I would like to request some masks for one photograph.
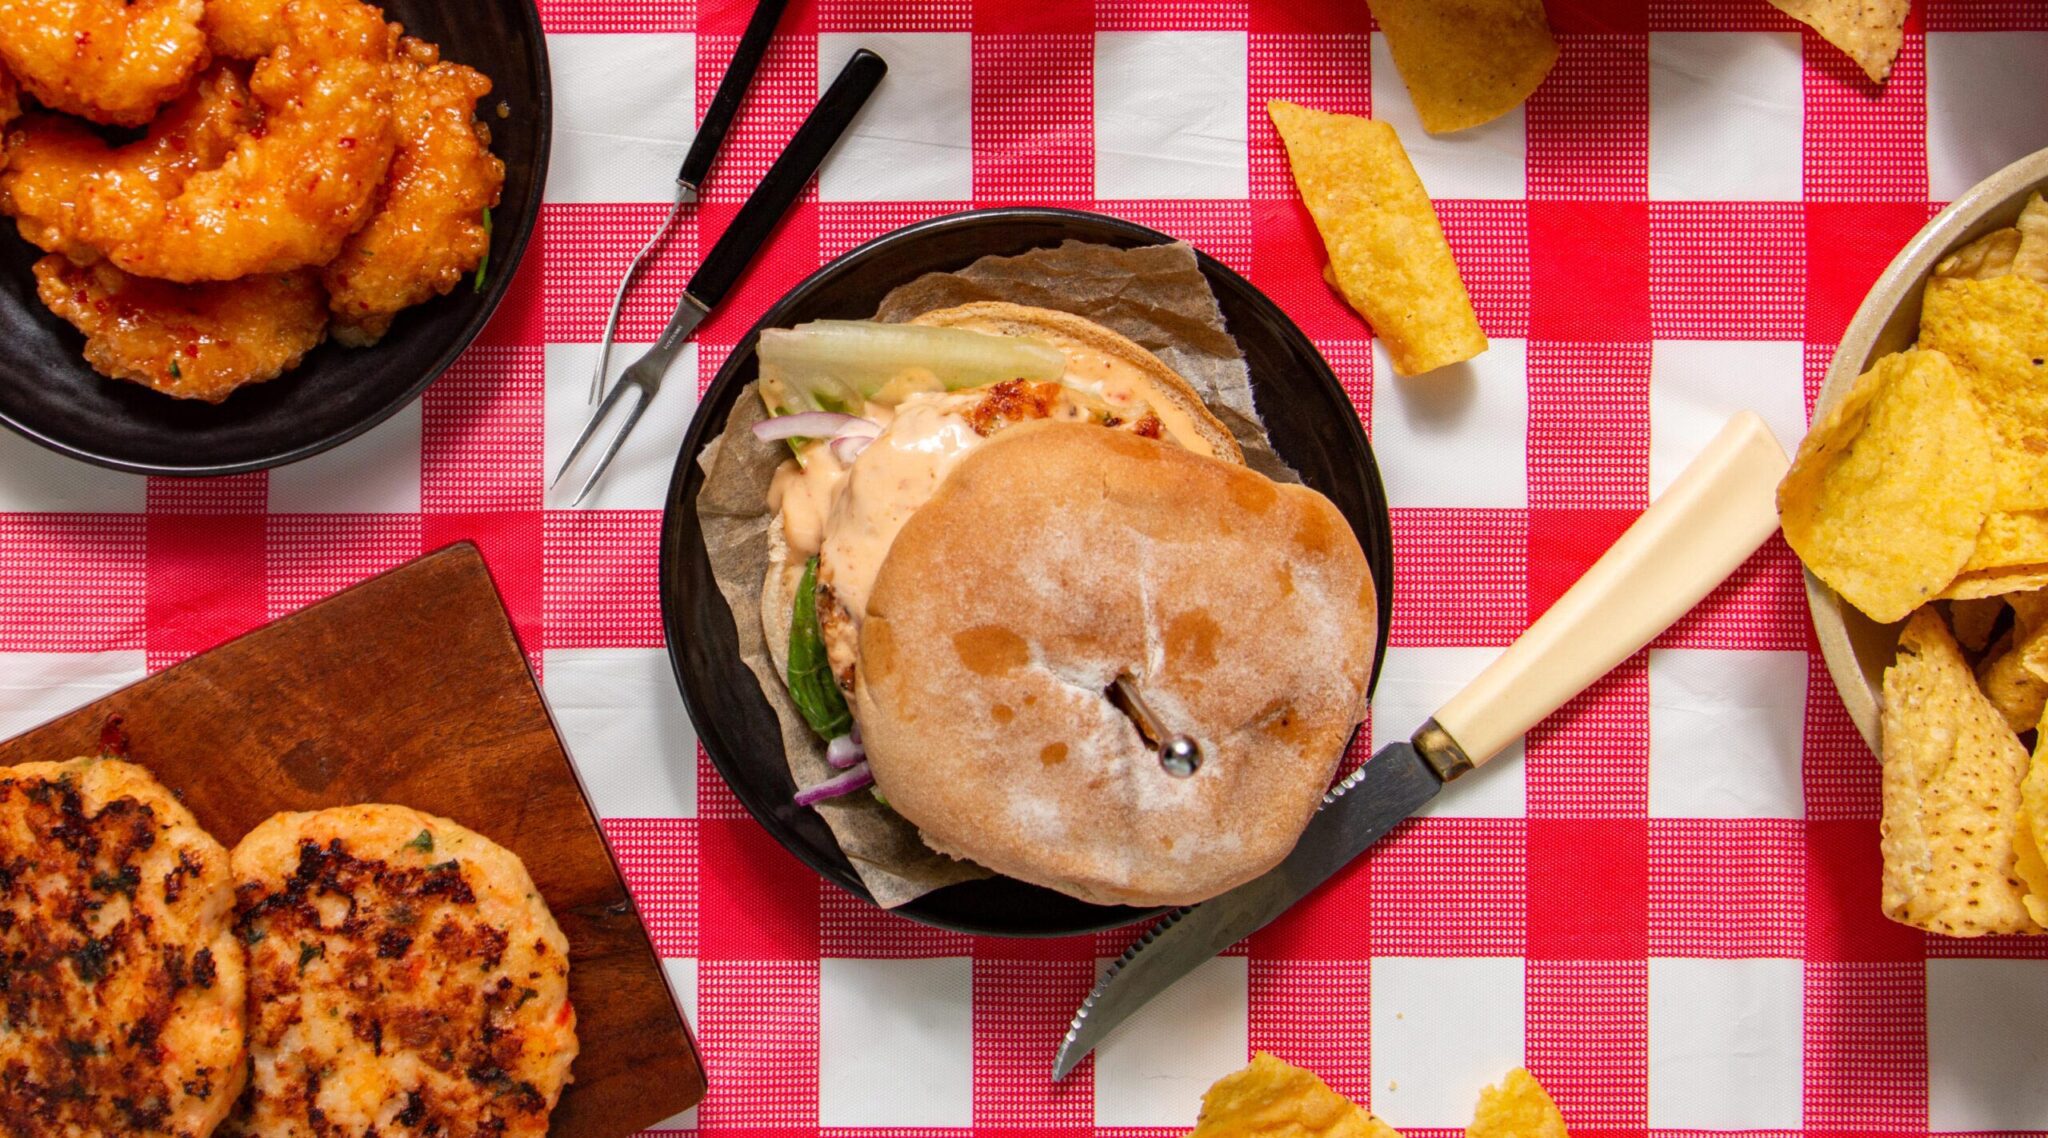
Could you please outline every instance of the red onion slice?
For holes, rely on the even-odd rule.
[[[797,437],[830,438],[848,424],[870,422],[856,416],[827,412],[814,411],[767,418],[755,424],[751,429],[757,438],[767,441],[777,441]]]
[[[842,735],[829,741],[825,754],[827,762],[836,769],[848,769],[864,761],[865,753],[856,735]]]
[[[865,435],[842,435],[832,439],[828,445],[832,455],[842,466],[851,465],[858,457],[874,440],[875,436]]]
[[[844,796],[871,786],[874,780],[868,765],[864,761],[823,782],[799,791],[794,799],[796,805],[808,807],[828,799]]]

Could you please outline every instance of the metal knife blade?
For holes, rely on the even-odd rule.
[[[1168,915],[1111,965],[1076,1013],[1056,1057],[1053,1079],[1062,1079],[1119,1023],[1185,974],[1276,918],[1436,795],[1444,783],[1411,742],[1389,744],[1329,792],[1294,849],[1277,867],[1256,879],[1202,903]]]

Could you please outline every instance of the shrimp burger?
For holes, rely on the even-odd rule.
[[[1249,470],[1237,442],[1186,381],[1141,346],[1080,316],[996,302],[929,312],[911,323],[823,322],[762,333],[760,392],[770,414],[755,431],[792,447],[768,491],[775,520],[761,619],[794,701],[842,773],[798,795],[803,804],[871,792],[913,824],[932,849],[1096,904],[1179,905],[1211,897],[1270,869],[1294,847],[1365,711],[1376,632],[1376,595],[1365,555],[1342,514],[1321,494]]]

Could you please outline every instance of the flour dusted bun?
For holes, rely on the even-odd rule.
[[[1360,545],[1338,509],[1318,493],[1145,438],[1081,423],[1041,422],[1014,427],[967,456],[902,530],[879,573],[859,642],[857,712],[877,786],[934,849],[1095,903],[1185,904],[1211,897],[1270,869],[1292,848],[1326,788],[1354,726],[1363,718],[1377,626],[1375,589]],[[1120,676],[1131,678],[1167,733],[1189,733],[1206,757],[1192,777],[1172,777],[1130,719],[1106,694]]]
[[[909,323],[1035,338],[1053,345],[1069,356],[1068,382],[1085,381],[1090,355],[1122,364],[1140,373],[1167,402],[1191,420],[1196,430],[1219,456],[1242,464],[1242,451],[1226,426],[1207,408],[1200,396],[1184,378],[1141,345],[1108,328],[1083,317],[1056,310],[991,301],[929,311],[913,319]]]

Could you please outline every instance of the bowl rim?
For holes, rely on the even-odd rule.
[[[1239,286],[1254,307],[1265,310],[1306,347],[1322,366],[1306,370],[1347,406],[1354,404],[1311,337],[1269,295],[1194,243],[1122,217],[1071,208],[1009,205],[961,210],[921,219],[883,233],[831,259],[788,290],[737,341],[702,394],[677,458],[664,506],[658,586],[665,646],[686,710],[695,724],[708,710],[695,695],[683,651],[679,572],[680,542],[672,538],[671,516],[688,507],[682,500],[685,483],[703,448],[725,427],[722,420],[714,424],[706,411],[721,384],[730,384],[736,368],[753,353],[761,330],[787,323],[789,312],[827,280],[854,267],[879,248],[956,227],[1007,221],[1036,222],[1069,220],[1120,231],[1147,244],[1188,243],[1205,275],[1213,273]],[[1092,934],[1132,926],[1170,911],[1170,907],[1099,906],[1101,921],[1039,931],[1008,931],[942,917],[919,908],[926,895],[886,911],[949,932],[1017,939],[1040,939]],[[1354,413],[1338,427],[1367,456],[1372,485],[1367,488],[1387,519],[1386,539],[1367,554],[1386,563],[1370,686],[1376,687],[1388,648],[1394,599],[1391,517],[1377,461],[1362,422]],[[827,881],[872,905],[876,902],[857,878],[800,843],[788,844],[756,803],[734,790],[751,819],[781,847]],[[717,754],[700,740],[700,745],[729,787],[734,784],[725,767],[731,758]],[[728,618],[735,617],[720,597]]]
[[[2011,224],[1998,216],[2033,191],[2048,192],[2048,147],[2015,160],[1970,188],[1941,210],[1907,242],[1878,277],[1845,328],[1815,400],[1811,419],[1817,419],[1845,395],[1851,384],[1873,364],[1882,331],[1905,306],[1918,305],[1925,284],[1939,260],[1985,231]],[[1810,616],[1827,671],[1860,735],[1874,753],[1881,753],[1881,697],[1862,666],[1849,631],[1849,620],[1866,620],[1802,563],[1801,568]]]
[[[51,437],[5,413],[0,413],[0,426],[52,452],[105,469],[138,475],[187,478],[212,478],[273,469],[303,461],[360,437],[411,405],[472,346],[506,298],[539,223],[550,165],[554,128],[554,103],[551,65],[546,36],[536,0],[517,0],[515,6],[524,42],[530,44],[530,76],[540,97],[535,112],[539,124],[531,200],[511,227],[493,226],[500,232],[509,231],[504,257],[486,290],[483,305],[411,385],[371,413],[349,426],[272,455],[232,462],[177,464],[145,462],[122,458]]]

